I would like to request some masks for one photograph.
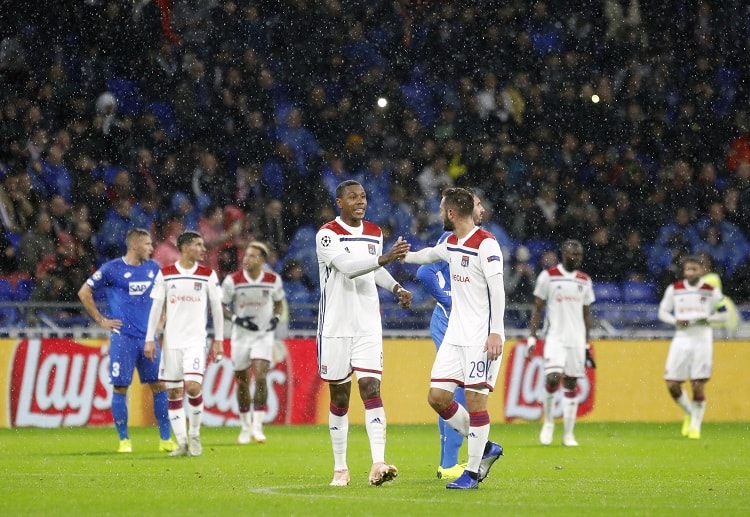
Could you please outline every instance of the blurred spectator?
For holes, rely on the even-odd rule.
[[[585,245],[586,251],[585,255],[586,259],[585,269],[589,274],[594,282],[600,281],[614,281],[619,280],[620,271],[617,270],[618,260],[618,250],[614,241],[610,239],[609,231],[606,226],[599,226],[594,229]]]
[[[0,231],[0,275],[11,275],[17,273],[19,270],[19,265],[18,254],[11,241],[6,236],[5,232]]]
[[[531,257],[528,249],[524,246],[519,246],[515,251],[508,276],[505,282],[506,292],[509,301],[513,303],[532,303],[534,299],[533,293],[536,276],[534,269],[529,261]]]
[[[283,256],[287,253],[288,245],[288,239],[283,217],[283,203],[278,199],[271,199],[263,206],[263,210],[257,222],[257,229],[259,238],[269,243]]]
[[[126,251],[125,242],[125,238],[128,230],[133,227],[132,216],[132,207],[129,199],[123,198],[116,201],[111,209],[108,211],[97,237],[98,250],[100,255],[103,259],[108,260],[124,256]]]
[[[710,205],[707,215],[696,222],[694,226],[699,235],[703,240],[703,244],[699,243],[693,247],[692,252],[708,251],[717,263],[721,265],[724,274],[730,277],[745,258],[750,247],[750,242],[738,226],[726,220],[723,206],[719,201]]]
[[[45,211],[41,211],[37,213],[35,226],[23,234],[20,240],[18,258],[20,271],[33,277],[36,274],[37,264],[40,258],[52,253],[55,251],[55,236],[50,215]]]
[[[674,212],[673,219],[660,229],[648,258],[649,270],[657,277],[674,264],[674,260],[677,250],[691,250],[699,243],[700,239],[698,232],[691,223],[690,210],[686,207],[677,207]]]
[[[615,269],[618,273],[619,280],[646,281],[649,275],[647,261],[647,257],[643,247],[641,236],[638,230],[633,229],[628,232],[623,240],[618,243],[617,247]]]
[[[173,264],[179,260],[180,256],[180,252],[177,246],[177,238],[185,229],[182,219],[178,217],[173,217],[166,222],[163,238],[157,241],[152,258],[159,263],[162,267]]]
[[[203,263],[216,272],[219,268],[219,260],[220,250],[224,247],[229,247],[233,238],[239,235],[242,229],[242,221],[236,221],[226,229],[224,222],[224,209],[219,204],[212,204],[207,207],[203,215],[198,222],[198,231],[203,238],[206,249],[206,255]]]

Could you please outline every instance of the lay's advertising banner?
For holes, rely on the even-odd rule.
[[[108,341],[99,339],[77,341],[71,338],[29,339],[0,339],[0,427],[50,427],[111,425]],[[579,420],[584,421],[668,421],[681,419],[680,411],[667,392],[662,377],[669,341],[648,341],[607,340],[594,343],[592,348],[597,364],[579,383]],[[328,420],[328,390],[317,374],[315,339],[286,339],[278,348],[274,364],[268,375],[269,394],[267,422],[277,424],[325,424]],[[436,417],[426,402],[430,371],[436,350],[429,339],[405,339],[384,341],[384,374],[381,393],[390,423],[433,423]],[[540,346],[533,358],[525,359],[525,342],[507,341],[500,375],[489,401],[489,411],[493,422],[538,421],[541,417],[541,402],[544,395],[544,372]],[[750,421],[750,399],[736,394],[748,390],[743,372],[750,363],[750,342],[718,340],[715,344],[713,376],[706,389],[708,405],[705,419],[709,421]],[[208,426],[238,425],[236,392],[231,361],[226,360],[208,365],[203,388],[205,405],[204,424]],[[137,376],[129,391],[130,424],[134,426],[154,424],[151,390],[138,382]],[[354,389],[349,415],[352,423],[364,422],[364,410]],[[225,344],[225,355],[229,355],[229,340]],[[561,416],[559,402],[554,411]]]

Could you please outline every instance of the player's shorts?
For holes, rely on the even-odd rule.
[[[110,382],[113,386],[130,386],[133,379],[133,372],[137,368],[141,384],[159,382],[160,348],[157,343],[156,352],[156,358],[152,361],[143,354],[145,342],[143,337],[128,336],[113,332],[110,339],[110,348],[109,352],[110,364],[109,368]]]
[[[546,375],[553,373],[562,373],[565,377],[580,378],[585,377],[585,346],[567,347],[552,340],[546,339],[544,343],[543,353],[544,363],[544,370]]]
[[[271,362],[273,352],[274,336],[274,332],[265,332],[257,335],[253,335],[249,333],[247,337],[232,340],[231,345],[231,358],[233,365],[234,371],[242,371],[247,369],[250,365],[252,360],[265,360]]]
[[[713,340],[697,340],[693,337],[678,336],[672,340],[667,357],[664,376],[665,380],[680,381],[710,379],[712,372]]]
[[[159,367],[159,380],[166,382],[182,382],[187,375],[202,378],[205,372],[207,355],[206,346],[192,346],[187,348],[176,348],[168,347],[162,350],[160,366]]]
[[[351,379],[352,372],[356,372],[358,378],[371,377],[381,380],[383,365],[383,354],[382,335],[373,335],[369,336],[340,338],[336,337],[319,337],[317,343],[319,375],[325,382],[336,383],[345,382]]]
[[[476,346],[468,347],[443,343],[438,350],[431,372],[431,387],[453,392],[457,387],[462,386],[467,390],[483,393],[494,390],[494,386],[498,376],[502,359],[502,355],[492,362],[487,359],[487,352],[483,350],[484,346]]]

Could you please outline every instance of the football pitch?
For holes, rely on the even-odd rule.
[[[565,448],[560,444],[561,424],[557,425],[554,444],[547,447],[538,445],[539,424],[493,424],[491,438],[504,446],[506,452],[477,490],[463,491],[445,490],[445,481],[436,478],[438,444],[436,425],[390,425],[388,429],[387,460],[400,468],[397,480],[381,487],[368,487],[369,449],[363,425],[351,425],[348,453],[352,481],[348,487],[328,487],[332,472],[332,455],[326,426],[266,426],[267,444],[235,445],[238,428],[203,428],[204,455],[200,457],[171,458],[157,451],[158,439],[156,428],[131,428],[134,453],[116,454],[117,439],[114,428],[0,429],[0,515],[112,516],[271,515],[289,516],[518,515],[747,515],[750,498],[750,423],[705,423],[701,441],[681,438],[679,422],[665,424],[619,423],[578,423],[576,433],[580,448]]]

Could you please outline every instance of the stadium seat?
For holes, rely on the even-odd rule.
[[[625,281],[621,283],[621,288],[622,298],[625,303],[632,304],[656,304],[660,301],[657,296],[656,289],[653,283],[644,281]]]
[[[4,277],[0,277],[0,303],[13,302],[14,300],[14,288],[10,280]],[[17,321],[18,312],[15,307],[0,307],[0,327],[5,327],[13,325]]]
[[[623,300],[621,290],[619,284],[612,282],[594,282],[593,285],[594,294],[597,302],[604,304],[609,303],[621,303]]]
[[[22,278],[17,281],[14,297],[15,301],[25,302],[29,301],[34,287],[34,280],[27,278]]]
[[[544,239],[530,239],[522,243],[527,247],[531,256],[530,261],[531,263],[536,264],[545,251],[554,250],[558,247],[556,245],[553,241]]]

